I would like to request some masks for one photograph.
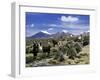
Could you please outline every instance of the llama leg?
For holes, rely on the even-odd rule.
[[[34,59],[35,61],[37,57],[37,53],[34,53]]]

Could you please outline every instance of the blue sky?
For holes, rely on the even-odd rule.
[[[69,32],[75,35],[77,35],[81,33],[89,31],[89,26],[90,22],[89,24],[90,19],[89,15],[85,15],[73,14],[61,14],[45,13],[40,13],[26,12],[26,25],[25,23],[26,27],[26,34],[27,38],[29,36],[31,36],[41,31],[49,34],[53,34],[57,32],[67,32],[65,33]]]

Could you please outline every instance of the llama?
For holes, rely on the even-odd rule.
[[[33,59],[36,59],[37,55],[39,51],[39,47],[37,42],[33,42],[33,57],[34,55]]]

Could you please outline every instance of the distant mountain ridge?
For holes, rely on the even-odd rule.
[[[29,37],[26,38],[32,38],[30,39],[35,38],[50,38],[50,37],[54,38],[64,36],[69,36],[73,35],[73,34],[66,32],[68,33],[62,32],[58,32],[54,34],[51,34],[47,33],[40,31],[42,32],[39,32]]]
[[[56,33],[51,35],[51,37],[58,37],[65,36],[69,36],[74,35],[68,32],[64,33],[66,32],[58,32]]]
[[[54,34],[50,34],[42,31],[40,32],[39,32],[29,37],[26,37],[31,39],[34,38],[56,38],[64,36],[71,37],[69,36],[74,36],[74,35],[68,32],[58,32]],[[81,34],[83,35],[89,35],[89,32],[85,33]]]

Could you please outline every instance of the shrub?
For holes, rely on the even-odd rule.
[[[63,53],[60,51],[59,50],[59,55],[58,59],[60,62],[65,60],[64,57]]]
[[[52,64],[59,64],[59,62],[58,61],[53,59],[54,60],[51,60],[47,63]]]
[[[40,56],[37,56],[41,59],[47,58],[45,57],[47,56],[46,53],[40,53]]]
[[[75,50],[76,48],[77,53],[79,53],[82,49],[82,47],[80,43],[78,42],[77,41],[74,45]]]
[[[30,56],[26,56],[26,63],[34,62],[33,61],[33,56],[31,54]]]
[[[68,55],[70,59],[74,59],[76,56],[77,52],[75,48],[74,47],[70,47],[67,52],[67,56]]]
[[[79,36],[75,37],[72,39],[76,42],[81,42],[82,40],[78,38]]]
[[[26,50],[26,54],[31,53],[33,53],[33,51],[32,47],[27,47]]]
[[[26,48],[26,53],[29,53],[29,48]]]
[[[51,48],[51,56],[54,56],[58,51],[56,48]]]
[[[67,54],[66,53],[68,49],[69,48],[65,46],[61,46],[59,50],[62,51],[63,54]]]
[[[85,46],[89,44],[89,36],[84,36],[83,39],[83,46]]]
[[[74,45],[76,43],[74,41],[70,41],[66,44],[67,50],[67,55],[70,59],[74,59],[76,57],[77,53],[77,52]]]
[[[59,59],[61,50],[58,50],[58,48],[52,48],[51,51],[52,55],[50,56],[52,56],[54,60],[58,60]]]
[[[66,45],[67,49],[66,47],[67,53],[67,55],[70,59],[74,59],[77,55],[82,49],[82,44],[81,46],[80,42],[74,42],[72,39],[70,42],[69,40],[67,44]]]

